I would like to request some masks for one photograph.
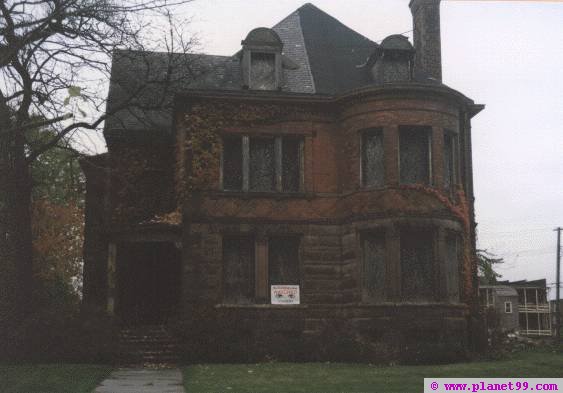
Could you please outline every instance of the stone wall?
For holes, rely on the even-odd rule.
[[[262,116],[257,102],[236,102],[237,111],[253,113],[252,122],[225,121],[222,114],[207,115],[212,119],[221,119],[220,135],[300,135],[304,142],[303,175],[305,188],[299,193],[268,192],[254,193],[221,191],[221,166],[214,166],[204,174],[206,187],[192,189],[183,200],[184,218],[184,309],[179,331],[183,335],[189,360],[223,361],[268,359],[307,360],[323,359],[385,361],[406,359],[423,361],[433,356],[438,360],[457,356],[467,349],[468,325],[473,299],[473,248],[470,231],[472,200],[467,200],[463,191],[468,189],[467,130],[461,126],[460,115],[464,110],[457,98],[413,92],[398,94],[350,97],[323,105],[303,103],[297,112],[271,108],[284,104],[270,103]],[[300,239],[299,253],[301,306],[271,306],[261,287],[269,285],[263,273],[264,255],[258,248],[267,246],[268,237],[291,233]],[[234,304],[223,296],[222,238],[233,234],[250,236],[256,244],[256,298],[253,304]],[[401,234],[408,229],[432,233],[432,282],[419,284],[433,287],[426,298],[402,289],[401,254]],[[430,176],[428,185],[406,185],[399,182],[399,126],[426,126],[430,131]],[[363,290],[363,265],[362,236],[375,231],[384,235],[385,243],[385,297],[366,300]],[[361,183],[361,130],[379,127],[383,132],[385,180],[381,187],[364,187]],[[447,131],[460,136],[459,168],[456,174],[456,192],[444,188],[443,134]],[[191,137],[190,112],[197,99],[193,98],[178,113],[178,139],[183,146]],[[452,253],[446,246],[446,238],[452,233],[462,238],[459,260],[453,270],[447,266]],[[178,154],[183,169],[188,155],[180,147]],[[209,106],[210,114],[218,107],[233,105],[228,98],[221,105]],[[460,285],[456,296],[451,297],[452,285]],[[457,269],[459,277],[447,284]]]

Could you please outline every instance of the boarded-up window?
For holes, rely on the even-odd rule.
[[[274,138],[250,138],[250,152],[249,175],[249,187],[250,191],[260,191],[264,192],[273,191],[275,187],[274,148]]]
[[[240,304],[248,304],[254,302],[254,291],[255,287],[254,278],[255,265],[254,260],[255,253],[254,246],[254,239],[250,237],[229,237],[223,237],[223,297],[225,303]]]
[[[446,131],[444,134],[444,186],[446,189],[450,189],[455,186],[456,182],[457,170],[457,153],[456,149],[457,143],[457,139],[456,135]]]
[[[446,282],[446,293],[448,301],[456,303],[459,302],[460,271],[461,241],[459,235],[452,233],[448,233],[446,237],[446,245],[445,243],[446,251],[445,260]]]
[[[251,53],[251,60],[250,83],[252,89],[263,90],[272,90],[276,88],[275,67],[275,55],[267,53]]]
[[[299,238],[292,236],[272,237],[268,240],[269,281],[270,285],[300,285],[299,262]]]
[[[433,267],[434,255],[433,233],[429,230],[409,230],[402,230],[400,235],[402,286],[402,295],[404,300],[434,300],[434,271]]]
[[[381,129],[371,129],[363,132],[362,135],[361,145],[362,149],[362,184],[367,187],[374,186],[384,186],[384,158],[383,133]]]
[[[243,182],[243,171],[242,148],[242,137],[238,136],[226,137],[223,140],[223,188],[226,190],[241,190]]]
[[[385,250],[385,237],[383,233],[367,233],[362,236],[363,262],[363,273],[362,277],[363,287],[363,299],[366,301],[385,301],[385,281],[386,273]]]
[[[301,140],[294,138],[282,138],[282,189],[286,192],[298,192],[300,189],[300,167],[301,169],[300,150]]]
[[[430,142],[431,128],[418,126],[403,126],[399,128],[400,136],[400,181],[404,184],[428,184],[430,179]]]

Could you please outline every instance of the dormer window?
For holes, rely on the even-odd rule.
[[[242,42],[243,47],[241,61],[241,66],[243,77],[244,88],[255,90],[276,90],[281,88],[282,70],[282,53],[283,44],[276,32],[268,28],[258,28],[251,31]]]
[[[275,63],[275,54],[271,53],[251,53],[250,81],[249,86],[250,89],[261,90],[274,90],[278,87],[276,86]]]
[[[371,68],[371,72],[374,82],[379,83],[388,83],[407,82],[411,80],[411,70],[414,57],[414,50],[407,37],[400,35],[391,35],[383,40],[381,44],[375,51],[368,60],[367,66]]]

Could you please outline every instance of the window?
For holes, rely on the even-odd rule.
[[[250,80],[250,85],[251,89],[262,90],[272,90],[276,89],[275,58],[275,53],[260,53],[252,52],[251,55]]]
[[[274,138],[250,138],[250,149],[249,172],[249,190],[252,191],[265,192],[274,191],[275,187]]]
[[[226,137],[223,141],[223,188],[226,190],[241,190],[243,185],[243,170],[242,147],[242,137]]]
[[[361,169],[362,185],[366,187],[375,187],[384,185],[384,157],[383,134],[382,129],[370,129],[362,132],[361,137],[361,156],[362,154]]]
[[[458,163],[457,139],[457,135],[448,131],[444,131],[444,187],[447,189],[453,189],[457,183]]]
[[[362,236],[363,263],[362,284],[363,300],[368,302],[373,301],[385,301],[386,260],[385,255],[385,238],[384,233],[367,233]]]
[[[400,182],[404,184],[430,184],[430,177],[431,171],[430,161],[431,155],[430,151],[431,145],[431,127],[415,126],[401,126],[399,128]]]
[[[223,139],[222,172],[222,186],[225,191],[280,192],[301,192],[303,181],[303,166],[302,161],[303,138],[289,136],[277,137],[258,136],[254,137],[244,136],[228,136]]]
[[[297,192],[300,190],[301,180],[301,156],[302,140],[295,138],[290,138],[286,137],[282,139],[282,190],[289,192]]]
[[[299,256],[300,238],[294,235],[274,236],[265,241],[256,242],[254,237],[233,235],[234,236],[223,236],[223,302],[227,304],[250,304],[267,302],[270,297],[270,285],[300,285],[300,271]]]
[[[420,229],[406,229],[401,231],[400,238],[400,257],[402,277],[402,295],[404,300],[434,300],[434,237],[432,231]]]
[[[459,302],[460,298],[460,272],[461,240],[460,236],[452,232],[447,234],[445,243],[446,249],[445,261],[446,283],[446,294],[448,301],[455,303]]]
[[[271,237],[268,242],[268,267],[269,285],[299,285],[300,281],[299,266],[299,238],[291,236],[285,236],[281,237]]]
[[[504,303],[505,309],[505,313],[512,313],[512,302],[508,301]]]
[[[223,241],[223,302],[231,304],[248,304],[254,302],[255,281],[254,279],[255,265],[254,261],[255,251],[254,240],[252,237],[224,236]]]

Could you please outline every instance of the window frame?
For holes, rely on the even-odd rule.
[[[266,293],[267,295],[265,300],[270,304],[271,302],[271,285],[298,285],[301,293],[303,278],[301,250],[302,248],[302,239],[301,235],[292,233],[288,233],[286,234],[271,234],[268,238],[266,244],[266,264],[267,268],[266,283]],[[296,252],[297,258],[297,271],[298,279],[296,283],[276,284],[272,284],[271,275],[270,276],[271,268],[271,262],[270,258],[271,248],[271,243],[272,239],[290,239],[296,242],[297,246]]]
[[[226,192],[262,194],[275,194],[279,193],[288,194],[296,194],[303,193],[305,188],[304,183],[305,176],[304,161],[305,137],[299,134],[283,135],[261,134],[238,134],[231,133],[222,135],[222,145],[220,161],[220,176],[219,187],[221,191]],[[270,137],[274,142],[274,186],[272,190],[268,191],[256,191],[250,190],[250,147],[251,139],[269,139]],[[241,137],[242,173],[242,185],[241,189],[226,189],[224,180],[225,154],[225,141],[230,138],[236,138]],[[283,168],[283,145],[284,139],[292,139],[298,141],[298,171],[299,183],[298,190],[294,191],[289,191],[284,189]]]
[[[446,248],[444,257],[444,261],[447,265],[443,267],[445,274],[446,272],[445,279],[446,291],[445,296],[447,301],[453,303],[461,303],[463,289],[462,282],[463,256],[464,242],[462,234],[460,232],[452,230],[445,230],[444,245]],[[453,301],[450,297],[450,290],[452,286],[450,282],[450,269],[452,266],[456,267],[457,286],[456,297]],[[455,264],[451,265],[451,261],[449,259],[449,254],[448,252],[449,242],[453,240],[455,244]]]
[[[278,56],[277,51],[269,50],[251,50],[249,54],[249,63],[248,76],[249,84],[248,88],[252,90],[263,91],[271,91],[276,90],[280,87],[280,82],[278,72]],[[267,57],[271,57],[273,64],[272,74],[271,76],[273,80],[272,82],[272,86],[267,88],[260,88],[256,85],[256,81],[253,80],[253,59],[260,56]]]
[[[510,314],[514,313],[513,312],[512,302],[510,301],[505,301],[504,304],[504,309],[505,313]]]
[[[255,235],[251,233],[223,233],[221,243],[221,303],[224,304],[236,305],[255,304],[257,300],[256,287],[257,278],[256,273],[256,264],[257,266],[256,256],[257,244]],[[247,290],[251,295],[247,303],[233,302],[227,299],[226,283],[225,279],[226,269],[225,246],[227,240],[231,240],[246,241],[252,245],[250,252],[251,259],[250,263],[254,265],[248,267],[250,272],[252,272],[252,282],[246,283],[248,286]],[[240,252],[239,257],[240,259]]]
[[[240,233],[226,232],[222,233],[221,252],[221,273],[220,300],[221,304],[230,305],[239,305],[248,306],[271,303],[270,254],[270,245],[272,239],[290,239],[296,242],[297,270],[298,277],[297,282],[291,283],[287,283],[287,285],[299,285],[301,292],[303,284],[302,248],[303,242],[303,235],[300,233],[274,233],[264,238],[259,236],[257,237],[255,233]],[[250,268],[252,275],[253,283],[248,283],[248,289],[252,287],[252,296],[247,303],[239,303],[230,301],[226,296],[225,285],[225,265],[226,261],[225,256],[225,240],[232,239],[248,241],[252,244],[252,261],[254,265]],[[280,307],[290,307],[299,305],[284,305]],[[301,295],[300,306],[304,303]]]
[[[441,268],[438,260],[439,256],[438,243],[439,241],[437,228],[433,226],[417,225],[413,226],[407,225],[399,228],[399,261],[401,274],[400,281],[401,293],[400,297],[402,302],[412,302],[416,303],[423,302],[432,302],[440,300],[439,290],[437,285],[441,280],[438,274]],[[415,237],[418,241],[421,238],[420,234],[425,234],[430,237],[429,251],[431,252],[431,259],[429,265],[430,271],[428,275],[431,282],[424,285],[431,289],[422,296],[413,296],[406,293],[404,284],[406,279],[403,251],[404,249],[403,244],[407,243],[408,238],[410,243]]]
[[[450,129],[444,129],[443,136],[443,147],[442,151],[443,157],[443,184],[445,189],[449,191],[453,192],[460,183],[460,139],[458,133]],[[446,136],[452,139],[452,148],[451,155],[452,165],[450,177],[450,185],[448,188],[446,185],[445,160],[446,162],[446,146],[445,144]]]
[[[362,303],[371,304],[381,303],[386,302],[389,296],[389,292],[387,283],[389,279],[388,262],[388,250],[387,233],[385,228],[378,228],[376,229],[370,229],[359,232],[360,257],[361,265],[359,270],[360,274],[360,279],[361,299]],[[367,294],[366,282],[367,276],[366,267],[367,263],[365,249],[365,242],[371,237],[378,237],[383,240],[383,264],[382,268],[384,272],[383,277],[383,286],[381,290],[381,298],[372,297]]]
[[[361,188],[368,189],[377,189],[385,187],[386,183],[386,171],[385,148],[385,135],[383,127],[369,127],[359,131],[359,157],[360,169],[359,173],[360,177],[360,184]],[[370,185],[366,184],[365,173],[366,170],[364,162],[364,152],[365,138],[371,133],[376,133],[380,134],[381,138],[382,145],[383,151],[382,159],[383,163],[383,172],[382,176],[383,180],[381,184],[375,185]]]
[[[419,183],[411,183],[403,182],[401,179],[401,130],[414,129],[425,129],[424,131],[426,135],[427,140],[428,158],[428,177],[427,182],[422,185],[432,187],[434,183],[433,180],[433,167],[432,163],[433,159],[432,149],[433,143],[433,127],[428,125],[399,125],[397,129],[398,134],[397,137],[398,142],[397,151],[398,181],[400,185],[404,185],[421,184]]]

